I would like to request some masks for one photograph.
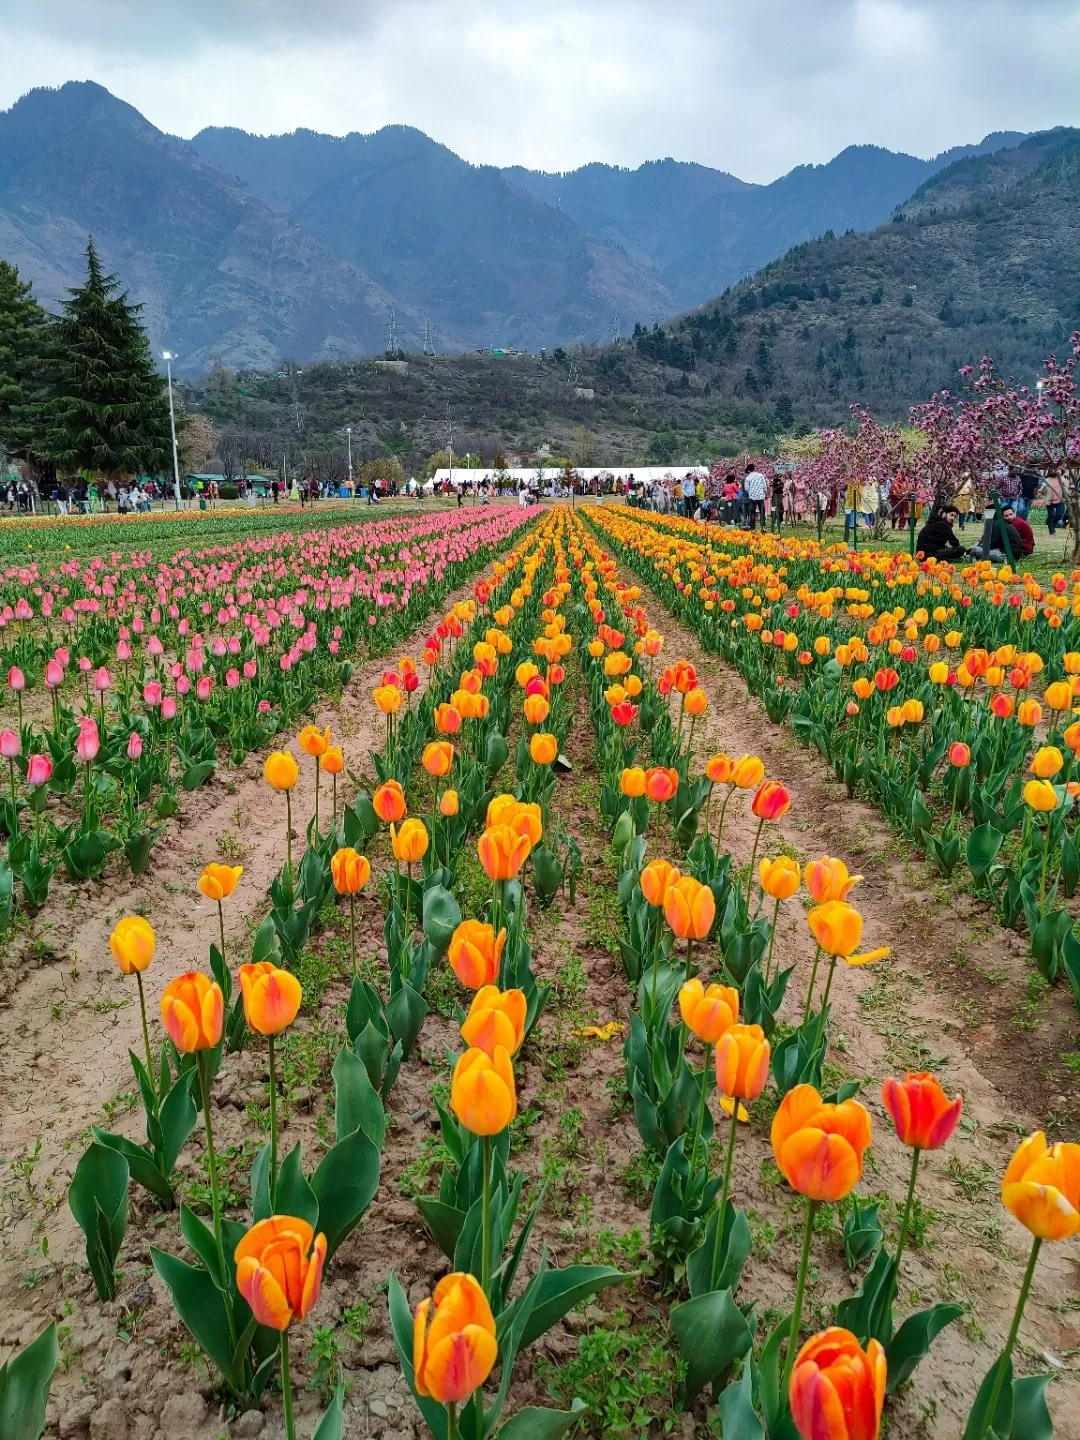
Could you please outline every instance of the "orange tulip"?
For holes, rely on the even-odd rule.
[[[456,790],[448,789],[440,796],[439,806],[440,814],[447,818],[457,816],[459,809],[459,798]]]
[[[926,1072],[909,1072],[902,1082],[890,1077],[885,1079],[882,1088],[882,1100],[892,1119],[901,1143],[919,1149],[938,1149],[948,1141],[959,1122],[963,1106],[962,1096],[949,1101],[936,1077]]]
[[[1071,709],[1073,701],[1072,687],[1065,681],[1057,681],[1047,685],[1044,694],[1045,703],[1053,711],[1066,711]]]
[[[864,1152],[871,1142],[871,1125],[869,1113],[857,1101],[847,1100],[839,1104],[824,1104],[819,1093],[812,1085],[802,1083],[787,1093],[776,1112],[771,1129],[771,1142],[777,1164],[788,1183],[800,1193],[814,1201],[834,1201],[842,1199],[854,1188],[861,1176]]]
[[[415,818],[407,818],[398,829],[391,823],[390,836],[392,851],[399,863],[410,864],[418,863],[427,851],[429,842],[427,829],[423,821]]]
[[[277,791],[290,791],[298,782],[299,772],[297,762],[290,752],[278,751],[270,754],[264,764],[264,778]]]
[[[752,1101],[760,1095],[768,1080],[771,1048],[759,1025],[733,1024],[720,1038],[715,1054],[715,1066],[718,1090],[723,1095],[735,1100]]]
[[[199,972],[188,972],[168,984],[161,998],[161,1014],[164,1027],[180,1053],[191,1053],[215,1047],[221,1038],[224,1008],[223,996],[219,986]]]
[[[789,898],[796,893],[800,884],[800,868],[797,862],[785,855],[780,855],[775,860],[762,859],[759,864],[759,876],[762,890],[773,899],[782,900]]]
[[[201,893],[212,901],[219,901],[231,895],[244,871],[244,866],[229,866],[211,862],[205,866],[198,880],[198,887]]]
[[[1033,758],[1031,766],[1032,773],[1039,778],[1045,780],[1050,780],[1061,770],[1064,764],[1064,758],[1060,750],[1054,746],[1047,745],[1040,747]]]
[[[449,962],[454,973],[462,984],[476,990],[492,985],[498,976],[506,935],[505,929],[501,930],[497,938],[492,926],[473,919],[462,920],[456,928],[451,939],[448,951]]]
[[[754,815],[761,820],[775,821],[786,814],[791,804],[791,795],[779,781],[765,781],[758,789],[753,797],[751,809]]]
[[[657,859],[645,866],[640,875],[639,881],[644,897],[649,905],[658,908],[663,905],[668,889],[680,879],[680,872],[666,860]]]
[[[425,745],[421,758],[421,762],[426,772],[434,778],[444,778],[452,768],[454,760],[454,747],[449,741],[433,741]]]
[[[948,752],[949,763],[956,768],[965,768],[969,766],[971,758],[970,746],[962,742],[954,741],[949,745]]]
[[[277,968],[269,960],[241,965],[239,975],[247,1024],[252,1030],[264,1035],[277,1035],[296,1019],[302,999],[302,987],[292,972]]]
[[[557,757],[559,748],[556,736],[545,732],[536,732],[530,737],[529,748],[530,756],[534,763],[543,766],[550,765]]]
[[[1063,733],[1063,738],[1067,746],[1073,754],[1080,753],[1080,720],[1067,727]]]
[[[494,984],[481,987],[474,997],[468,1016],[461,1026],[460,1033],[467,1046],[483,1051],[492,1058],[498,1045],[511,1056],[515,1054],[523,1042],[527,1007],[526,997],[521,989],[512,989],[502,992]]]
[[[663,902],[666,921],[673,932],[679,939],[702,940],[707,938],[715,917],[715,900],[711,888],[702,884],[690,876],[682,876],[667,888]]]
[[[516,877],[532,849],[532,843],[528,835],[519,835],[508,824],[489,827],[480,837],[477,846],[478,856],[488,878],[495,881],[512,879]]]
[[[882,1345],[872,1337],[864,1351],[851,1331],[834,1326],[809,1339],[796,1356],[789,1386],[789,1400],[792,1417],[801,1440],[878,1440],[887,1378],[887,1362]]]
[[[457,1061],[451,1081],[450,1105],[457,1119],[474,1135],[489,1136],[501,1133],[516,1117],[517,1109],[515,1079],[510,1055],[504,1047],[496,1046],[490,1057],[481,1049],[468,1049]]]
[[[764,764],[759,758],[744,755],[734,765],[731,778],[733,784],[739,789],[755,789],[764,777]]]
[[[620,778],[620,790],[623,795],[632,798],[638,798],[645,794],[646,772],[640,767],[623,768]]]
[[[461,727],[462,715],[452,704],[443,703],[436,706],[434,714],[435,729],[441,734],[457,734]]]
[[[731,783],[734,769],[734,765],[730,757],[723,753],[714,754],[706,763],[705,772],[708,779],[714,784],[726,784]]]
[[[371,875],[371,866],[368,858],[351,847],[344,847],[336,851],[331,858],[331,872],[334,885],[338,895],[354,895],[364,889]]]
[[[132,915],[121,919],[111,933],[109,942],[112,955],[122,973],[128,975],[145,971],[153,960],[156,947],[156,935],[152,926],[142,916]]]
[[[320,759],[320,767],[323,772],[333,775],[340,774],[344,768],[343,747],[330,745]]]
[[[1042,708],[1037,701],[1028,699],[1020,702],[1016,711],[1016,717],[1019,724],[1026,727],[1034,727],[1040,724],[1042,720]]]
[[[679,784],[678,771],[673,768],[653,767],[645,771],[645,793],[648,799],[656,803],[665,803],[671,800],[677,792]]]
[[[546,720],[550,712],[549,702],[542,695],[528,695],[525,700],[523,706],[524,717],[529,724],[539,726]]]
[[[854,693],[859,700],[864,701],[870,697],[874,691],[874,686],[872,682],[865,677],[859,677],[853,682],[852,687]]]
[[[259,1324],[284,1332],[294,1320],[302,1321],[314,1306],[319,1296],[327,1246],[325,1234],[314,1235],[313,1227],[303,1219],[286,1215],[274,1215],[253,1225],[239,1242],[234,1253],[237,1286]]]
[[[1015,703],[1012,696],[997,692],[990,701],[990,711],[998,718],[1003,720],[1011,717],[1014,713]]]
[[[695,718],[705,713],[708,707],[708,700],[704,691],[700,687],[692,689],[685,695],[684,706],[686,713]]]
[[[1044,1240],[1058,1240],[1070,1237],[1080,1229],[1080,1145],[1073,1143],[1058,1143],[1048,1147],[1044,1133],[1038,1131],[1021,1143],[1005,1172],[1001,1188],[1002,1204],[1035,1236]]]
[[[699,979],[693,978],[685,983],[679,991],[678,1000],[681,1017],[688,1029],[706,1044],[715,1045],[722,1035],[739,1019],[739,992],[732,987],[710,984],[707,990]]]
[[[377,787],[372,797],[372,805],[379,819],[385,823],[398,823],[407,815],[406,801],[402,787],[396,779],[392,779]]]
[[[483,1288],[470,1273],[447,1274],[438,1283],[432,1297],[423,1299],[418,1306],[414,1318],[413,1362],[417,1394],[447,1405],[457,1405],[469,1399],[486,1381],[497,1359],[496,1324]]]
[[[322,730],[313,725],[307,725],[301,730],[298,739],[298,744],[303,752],[314,757],[320,757],[324,755],[330,744],[331,730],[329,726]]]

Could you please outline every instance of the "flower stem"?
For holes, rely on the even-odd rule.
[[[291,883],[292,877],[292,832],[291,809],[291,792],[286,789],[287,821],[287,860],[288,876]]]
[[[156,1104],[157,1100],[157,1088],[155,1076],[155,1070],[149,1036],[143,984],[140,971],[136,971],[136,975],[140,1005],[142,1029],[150,1087]]]
[[[754,877],[754,867],[759,843],[764,823],[763,817],[759,822],[755,836],[751,854],[747,879],[746,902],[747,912],[749,915],[749,906]]]
[[[1035,1236],[1010,1330],[1004,1351],[998,1363],[998,1371],[988,1406],[983,1419],[979,1434],[979,1440],[985,1435],[992,1424],[1005,1377],[1006,1372],[1017,1337],[1025,1306],[1029,1296],[1042,1243],[1042,1238]]]
[[[490,1227],[489,1223],[491,1179],[491,1143],[489,1135],[482,1138],[482,1169],[483,1173],[482,1192],[482,1245],[481,1284],[486,1296],[488,1293],[490,1278]]]
[[[226,950],[225,943],[225,936],[222,904],[220,898],[217,902],[219,917],[219,931],[221,950],[222,962],[225,963]]]
[[[272,1204],[276,1191],[278,1139],[276,1059],[275,1055],[274,1036],[270,1034],[268,1041],[271,1135],[270,1142],[270,1193]]]
[[[235,1342],[235,1332],[222,1230],[221,1204],[210,1109],[210,1089],[203,1050],[195,1052],[201,1092],[207,1148],[207,1157],[211,1191],[214,1229],[225,1302],[229,1321],[231,1339]]]
[[[831,961],[816,1028],[814,1050],[816,1051],[821,1040],[825,1022],[825,1016],[837,961],[837,957],[833,954]]]
[[[738,1102],[736,1099],[731,1117],[720,1208],[714,1242],[712,1262],[710,1272],[710,1290],[715,1290],[718,1278],[720,1254],[730,1195],[730,1187],[737,1130],[738,1114]]]
[[[708,1082],[711,1056],[713,1051],[712,1045],[706,1043],[705,1050],[705,1061],[701,1077],[701,1089],[693,1139],[689,1160],[691,1177],[695,1169],[697,1152],[702,1133],[708,1094]]]
[[[773,954],[780,901],[778,898],[774,904],[774,909],[770,934],[770,939],[765,974],[765,984],[768,988],[771,977]]]
[[[357,973],[356,944],[355,911],[355,895],[350,893],[349,899],[350,905],[350,946],[353,976],[356,977]]]
[[[447,1405],[447,1440],[458,1440],[457,1409],[456,1405],[452,1402]]]
[[[806,1024],[810,1013],[816,978],[822,952],[819,944],[816,950],[802,1018],[802,1025]]]
[[[288,1328],[280,1332],[281,1375],[284,1411],[287,1440],[295,1440],[295,1427],[294,1423],[289,1356]]]
[[[319,823],[319,785],[320,775],[319,758],[315,756],[315,823],[316,835],[318,838],[320,834]]]
[[[813,1231],[813,1225],[818,1203],[808,1199],[793,1313],[790,1328],[786,1359],[780,1391],[782,1397],[786,1398],[795,1358],[802,1312]]]
[[[913,1150],[913,1155],[905,1206],[902,1219],[895,1262],[896,1284],[898,1289],[900,1268],[900,1262],[905,1249],[913,1206],[917,1174],[922,1150],[916,1146]]]

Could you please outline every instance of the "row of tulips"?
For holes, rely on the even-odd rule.
[[[629,976],[639,984],[626,1050],[628,1082],[644,1144],[667,1151],[652,1205],[652,1239],[662,1258],[681,1261],[690,1298],[672,1309],[672,1323],[687,1370],[685,1404],[712,1383],[725,1435],[803,1436],[805,1440],[877,1440],[886,1397],[907,1381],[941,1329],[961,1313],[955,1305],[938,1305],[895,1324],[894,1315],[922,1155],[947,1143],[960,1119],[962,1100],[950,1100],[932,1074],[885,1080],[881,1097],[900,1141],[911,1149],[910,1176],[895,1253],[886,1249],[876,1210],[853,1197],[872,1138],[871,1118],[851,1084],[823,1100],[819,1081],[827,1048],[828,1003],[838,958],[854,966],[884,959],[887,949],[858,953],[863,919],[848,898],[859,881],[840,860],[824,857],[806,866],[805,885],[814,903],[806,918],[817,947],[806,985],[802,1025],[771,1050],[774,1012],[794,971],[779,966],[783,987],[765,1008],[778,907],[797,893],[804,879],[796,862],[783,855],[753,863],[764,826],[785,814],[791,798],[754,757],[711,756],[702,781],[727,787],[714,844],[708,830],[692,839],[678,870],[665,858],[648,861],[634,808],[643,792],[671,807],[675,844],[695,830],[677,797],[681,788],[694,793],[688,756],[678,755],[667,787],[631,766],[617,778],[623,801],[611,833],[621,867],[620,893],[627,928],[623,954],[640,957]],[[1021,1145],[1002,1182],[1002,1202],[1033,1234],[1032,1252],[1006,1346],[979,1389],[964,1437],[1052,1434],[1045,1396],[1047,1375],[1013,1381],[1011,1359],[1040,1244],[1047,1238],[1064,1238],[1080,1228],[1079,1146],[1048,1145],[1040,1134]],[[764,1096],[771,1072],[780,1100],[771,1123],[770,1144],[781,1175],[808,1203],[792,1311],[754,1356],[754,1315],[734,1299],[750,1249],[749,1226],[730,1194],[737,1125],[751,1121],[747,1106]],[[853,1266],[871,1261],[855,1296],[837,1305],[834,1327],[798,1346],[817,1206],[848,1200],[843,1248]],[[750,812],[758,821],[744,895],[730,884],[730,858],[719,848],[727,799],[753,789]],[[612,638],[590,571],[614,577],[608,559],[583,537],[577,558],[602,646],[589,645],[595,698]],[[710,1177],[707,1146],[713,1127],[708,1095],[712,1085],[730,1124],[722,1180]],[[661,1105],[644,1103],[643,1073],[653,1081],[679,1074]],[[684,661],[660,675],[670,694],[692,693]],[[638,597],[614,581],[608,592],[633,621]],[[681,1069],[694,1038],[706,1047],[702,1072]],[[651,722],[649,732],[663,753],[674,717]],[[611,712],[594,702],[602,754]],[[649,631],[641,626],[632,667],[646,660]],[[820,960],[827,955],[830,968],[813,1013]],[[668,1063],[651,1071],[643,1058],[650,1049]],[[641,710],[655,703],[647,677],[641,691]],[[677,997],[680,1023],[669,1023],[672,1000]],[[748,969],[744,940],[756,936]],[[677,964],[680,940],[686,947],[685,964]],[[761,916],[772,899],[772,923]]]
[[[76,882],[101,874],[113,852],[121,851],[134,874],[145,872],[163,823],[178,810],[178,790],[193,790],[211,778],[222,746],[236,763],[348,680],[357,648],[385,646],[416,624],[529,519],[525,513],[401,518],[241,542],[152,564],[145,553],[69,562],[42,575],[34,565],[18,571],[20,598],[0,611],[8,692],[17,705],[18,724],[1,732],[0,753],[9,768],[0,824],[7,836],[6,863],[0,863],[0,919],[9,915],[17,881],[21,901],[33,909],[43,904],[59,863]],[[29,720],[26,706],[41,689],[49,710]]]
[[[796,583],[799,566],[767,566],[753,556],[633,515],[603,512],[594,522],[622,555],[635,558],[664,599],[741,673],[775,722],[789,721],[796,736],[817,747],[852,793],[865,794],[922,846],[946,876],[963,860],[971,885],[995,907],[1003,925],[1025,924],[1036,963],[1047,980],[1066,975],[1080,1003],[1080,953],[1067,904],[1080,880],[1075,832],[1078,784],[1072,777],[1080,744],[1080,724],[1072,719],[1080,677],[1080,651],[1062,650],[1056,638],[1043,655],[1008,642],[989,650],[969,643],[984,598],[964,610],[944,603],[927,608],[943,585],[931,572],[867,582],[815,591]],[[918,608],[875,609],[868,584],[914,593]],[[1049,627],[1042,640],[1063,633]]]

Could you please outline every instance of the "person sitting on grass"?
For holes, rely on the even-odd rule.
[[[994,520],[991,532],[989,556],[984,558],[981,539],[968,553],[970,557],[977,560],[986,558],[995,563],[999,564],[1007,561],[1010,555],[1014,563],[1022,556],[1022,542],[1015,525],[1007,519],[1008,515],[1014,514],[1010,506],[1002,510],[999,517]],[[1009,546],[1006,552],[1006,540]]]
[[[936,559],[950,562],[958,560],[965,555],[965,548],[958,540],[953,528],[960,515],[956,505],[948,504],[939,509],[932,510],[917,539],[917,550],[927,559]]]
[[[1002,512],[1005,522],[1013,527],[1020,539],[1020,548],[1019,555],[1025,557],[1029,556],[1033,553],[1035,546],[1034,533],[1027,519],[1018,514],[1011,506],[1005,506]],[[1018,558],[1014,552],[1014,558]]]

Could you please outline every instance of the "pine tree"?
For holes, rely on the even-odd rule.
[[[0,259],[0,447],[19,459],[34,460],[40,458],[41,436],[41,408],[47,385],[45,366],[46,350],[50,318],[33,297],[31,284],[20,280],[16,268]]]
[[[142,306],[129,304],[115,277],[104,273],[92,241],[87,246],[87,281],[62,306],[63,313],[51,328],[50,362],[54,391],[46,403],[45,451],[56,464],[68,471],[83,470],[118,476],[165,473],[172,453],[165,383],[154,367],[146,335],[138,318]]]

